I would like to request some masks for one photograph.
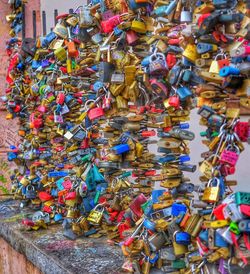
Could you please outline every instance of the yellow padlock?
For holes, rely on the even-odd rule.
[[[183,56],[192,62],[195,63],[196,59],[200,58],[199,57],[199,54],[197,53],[196,46],[193,44],[188,44],[185,49],[183,53],[182,54]]]
[[[146,31],[146,26],[144,22],[142,21],[137,20],[133,20],[131,24],[131,30],[132,30],[139,33],[144,33],[142,34],[146,33],[147,29]]]

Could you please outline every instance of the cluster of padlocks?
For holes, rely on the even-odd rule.
[[[227,180],[226,176],[233,174],[239,155],[244,149],[242,143],[250,140],[249,122],[241,122],[239,118],[242,111],[249,111],[249,73],[250,33],[249,2],[217,0],[211,1],[184,1],[112,0],[102,1],[94,0],[87,6],[79,7],[71,14],[58,15],[55,28],[44,37],[36,39],[24,39],[18,53],[13,50],[20,41],[14,37],[9,44],[10,64],[7,77],[9,86],[6,90],[5,102],[9,119],[18,117],[20,122],[19,134],[22,138],[22,143],[8,154],[8,160],[16,162],[19,168],[12,177],[14,197],[22,200],[22,206],[32,204],[39,209],[31,218],[23,221],[24,225],[35,230],[53,223],[63,222],[65,236],[69,238],[107,236],[112,243],[119,243],[126,259],[122,269],[129,272],[148,274],[151,267],[158,267],[166,273],[208,273],[212,268],[223,274],[230,273],[234,266],[247,267],[250,256],[249,234],[250,230],[250,193],[244,192],[233,193],[231,188],[237,181]],[[188,142],[194,140],[194,133],[189,130],[190,111],[198,104],[202,124],[208,129],[200,134],[208,139],[204,142],[210,150],[202,154],[203,159],[199,168],[203,175],[199,184],[192,184],[183,172],[194,172],[197,166],[187,163],[190,159]]]

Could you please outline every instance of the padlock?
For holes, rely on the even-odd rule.
[[[93,18],[90,12],[90,7],[85,5],[86,6],[80,7],[79,8],[79,24],[81,28],[82,26],[82,28],[91,26],[93,23]]]
[[[61,47],[57,48],[54,52],[54,54],[59,61],[63,62],[65,61],[67,57],[67,53],[65,49],[66,48]]]
[[[229,219],[234,222],[237,222],[243,219],[244,217],[241,213],[238,207],[235,203],[233,203],[226,205],[223,209],[223,214],[227,220],[228,219]]]
[[[129,31],[126,31],[126,40],[129,45],[133,45],[137,42],[139,38],[135,31],[131,30],[127,30]]]
[[[146,33],[146,26],[144,22],[138,19],[134,19],[131,24],[131,30],[132,30],[139,33]]]
[[[235,166],[238,160],[239,154],[239,149],[236,145],[234,146],[229,145],[226,149],[222,151],[220,158],[220,162],[222,163],[226,163],[232,166]]]
[[[95,208],[91,210],[87,218],[87,219],[91,224],[98,225],[101,221],[103,216],[104,208],[105,207],[102,207],[99,203]],[[98,210],[98,208],[101,208],[101,210]]]
[[[91,121],[102,117],[104,116],[104,111],[102,107],[95,107],[97,108],[93,108],[88,111],[88,116]]]
[[[192,22],[192,13],[189,11],[184,9],[186,8],[184,6],[183,8],[180,15],[180,22],[183,23],[188,23]]]
[[[217,186],[211,186],[212,180],[210,180],[207,185],[204,191],[202,198],[203,201],[211,203],[217,202],[219,198],[219,190],[220,192],[219,183],[217,180]]]
[[[186,245],[178,244],[177,244],[175,240],[175,235],[177,234],[174,234],[173,247],[175,256],[179,257],[180,256],[184,255],[188,250],[187,246]]]
[[[166,74],[166,73],[168,70],[166,62],[165,57],[162,53],[156,53],[155,55],[151,55],[150,58],[149,71],[151,75]]]
[[[162,247],[167,241],[167,236],[165,232],[158,232],[160,233],[156,233],[149,237],[148,240],[149,245],[150,249],[154,252],[157,251],[162,248]]]
[[[27,199],[35,199],[37,197],[37,193],[36,192],[35,187],[30,184],[29,183],[26,187],[26,191],[25,195]]]

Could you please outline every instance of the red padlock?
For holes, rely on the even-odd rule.
[[[42,211],[50,214],[51,212],[52,214],[52,208],[50,206],[46,206],[46,204],[42,209]]]
[[[213,214],[216,218],[218,220],[225,220],[225,217],[223,211],[224,207],[228,206],[226,205],[228,204],[222,204],[218,205],[218,206],[214,208],[213,213]]]
[[[88,116],[91,121],[93,120],[101,117],[104,116],[104,112],[103,108],[99,107],[95,107],[97,108],[93,108],[88,111]]]
[[[205,13],[207,14],[203,14],[199,16],[198,22],[198,26],[200,27],[204,20],[212,14],[210,13]]]
[[[156,135],[156,132],[153,130],[149,130],[151,131],[142,131],[141,134],[142,137],[151,137]]]
[[[102,21],[101,24],[102,29],[104,33],[109,33],[113,31],[114,27],[115,27],[122,22],[121,17],[118,15],[116,15],[112,17],[105,21]]]
[[[130,207],[131,211],[137,216],[140,217],[144,214],[143,213],[141,206],[143,204],[147,201],[147,198],[143,195],[145,194],[141,194],[137,196],[132,202],[129,207]]]
[[[15,113],[20,112],[21,108],[21,106],[20,105],[16,105],[14,109],[13,110]]]
[[[221,171],[222,176],[226,176],[231,175],[235,173],[235,166],[226,165],[222,165],[220,169],[220,173]]]
[[[41,201],[45,202],[46,201],[53,200],[53,197],[48,193],[44,191],[40,192],[39,192],[38,196]]]
[[[57,95],[56,102],[58,104],[63,105],[63,104],[65,100],[65,94],[61,92]]]
[[[38,119],[34,119],[31,125],[32,127],[30,128],[34,127],[32,128],[38,129],[42,127],[43,125],[43,120],[40,118],[36,118]]]
[[[248,131],[249,125],[248,127],[248,122],[238,122],[235,127],[235,130],[234,130],[242,142],[246,142],[248,138]]]
[[[167,65],[169,69],[170,69],[175,65],[177,61],[176,56],[172,53],[168,53],[166,59]]]
[[[179,96],[175,95],[171,96],[170,95],[168,102],[169,105],[175,107],[176,109],[180,108],[180,100]]]
[[[85,149],[89,147],[89,138],[84,138],[84,139],[81,143],[80,147],[81,149]]]

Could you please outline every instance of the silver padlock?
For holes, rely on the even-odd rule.
[[[192,22],[192,15],[191,11],[186,10],[186,8],[184,7],[181,12],[180,21],[182,23],[188,23]]]
[[[239,210],[237,205],[235,203],[232,203],[228,204],[225,208],[224,206],[223,212],[226,219],[229,219],[234,222],[237,222],[243,219],[244,217]]]
[[[154,252],[158,251],[168,240],[168,238],[165,232],[158,232],[160,233],[156,233],[149,237],[148,241],[149,243],[150,249]]]

